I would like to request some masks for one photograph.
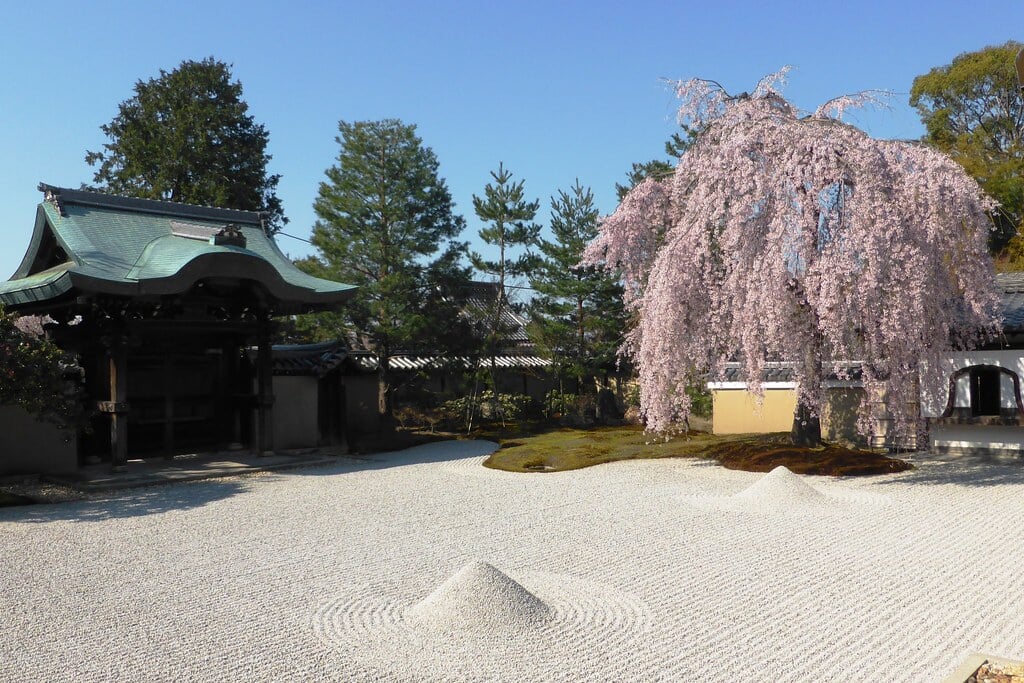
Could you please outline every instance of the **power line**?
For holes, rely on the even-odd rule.
[[[309,244],[313,244],[310,240],[283,232],[279,230],[276,234],[303,242]],[[521,286],[508,284],[504,284],[505,289],[536,291],[533,287],[527,286]],[[470,287],[471,285],[466,286]]]
[[[276,234],[300,241],[309,244],[313,244],[310,240],[300,237],[289,234],[279,230]]]

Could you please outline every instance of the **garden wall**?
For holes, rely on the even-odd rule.
[[[24,473],[65,474],[78,471],[78,451],[75,431],[62,431],[53,424],[37,420],[20,407],[1,405],[0,410],[0,474],[20,474]]]

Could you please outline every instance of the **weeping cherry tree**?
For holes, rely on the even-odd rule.
[[[998,333],[998,297],[986,243],[993,204],[961,167],[940,152],[916,143],[875,139],[840,120],[845,108],[879,103],[877,94],[863,93],[829,101],[810,114],[801,113],[779,93],[786,69],[762,80],[753,93],[731,96],[713,80],[693,79],[674,84],[681,101],[680,122],[700,131],[669,179],[647,179],[628,193],[586,252],[584,262],[619,267],[625,279],[627,304],[640,319],[623,348],[640,369],[641,411],[650,430],[669,433],[683,426],[691,408],[685,387],[722,376],[727,361],[741,361],[748,388],[761,396],[761,378],[767,361],[791,364],[797,388],[793,441],[813,445],[821,440],[817,419],[824,402],[823,378],[830,372],[843,376],[851,361],[860,361],[867,396],[885,396],[897,433],[908,434],[917,430],[918,382],[932,381],[921,368],[937,368],[941,355],[981,343]],[[876,426],[866,398],[860,409],[859,430],[867,436]]]

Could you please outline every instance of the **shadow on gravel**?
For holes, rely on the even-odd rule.
[[[300,476],[321,476],[341,474],[348,472],[385,469],[393,467],[456,461],[458,460],[489,455],[499,447],[496,443],[482,440],[451,440],[420,445],[397,451],[378,453],[340,456],[337,463],[321,467],[303,468],[276,473],[281,477]]]
[[[915,465],[915,469],[876,483],[883,484],[890,482],[911,485],[957,485],[967,487],[984,487],[1024,485],[1024,461],[997,460],[971,456],[956,457],[924,454],[909,459]]]
[[[113,492],[108,497],[90,500],[0,508],[0,522],[31,522],[40,523],[58,521],[98,522],[114,519],[137,517],[201,507],[212,502],[225,499],[245,491],[246,487],[238,481],[203,480],[202,481],[174,484],[161,484]]]
[[[241,479],[223,479],[213,478],[189,482],[166,482],[114,491],[100,498],[70,502],[15,506],[0,508],[0,522],[37,522],[67,521],[90,522],[135,517],[196,508],[252,490],[245,477]],[[263,474],[263,481],[278,481],[298,476],[332,476],[353,472],[378,470],[401,466],[445,462],[487,455],[497,449],[497,444],[485,441],[444,441],[421,445],[399,451],[363,455],[341,456],[332,464],[277,470]]]

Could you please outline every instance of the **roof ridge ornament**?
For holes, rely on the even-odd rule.
[[[210,244],[218,246],[233,246],[245,248],[247,243],[246,239],[240,227],[230,222],[210,238]]]
[[[61,188],[53,186],[40,182],[37,189],[44,193],[44,201],[51,203],[62,217],[67,215],[65,210],[60,200],[60,192]]]

